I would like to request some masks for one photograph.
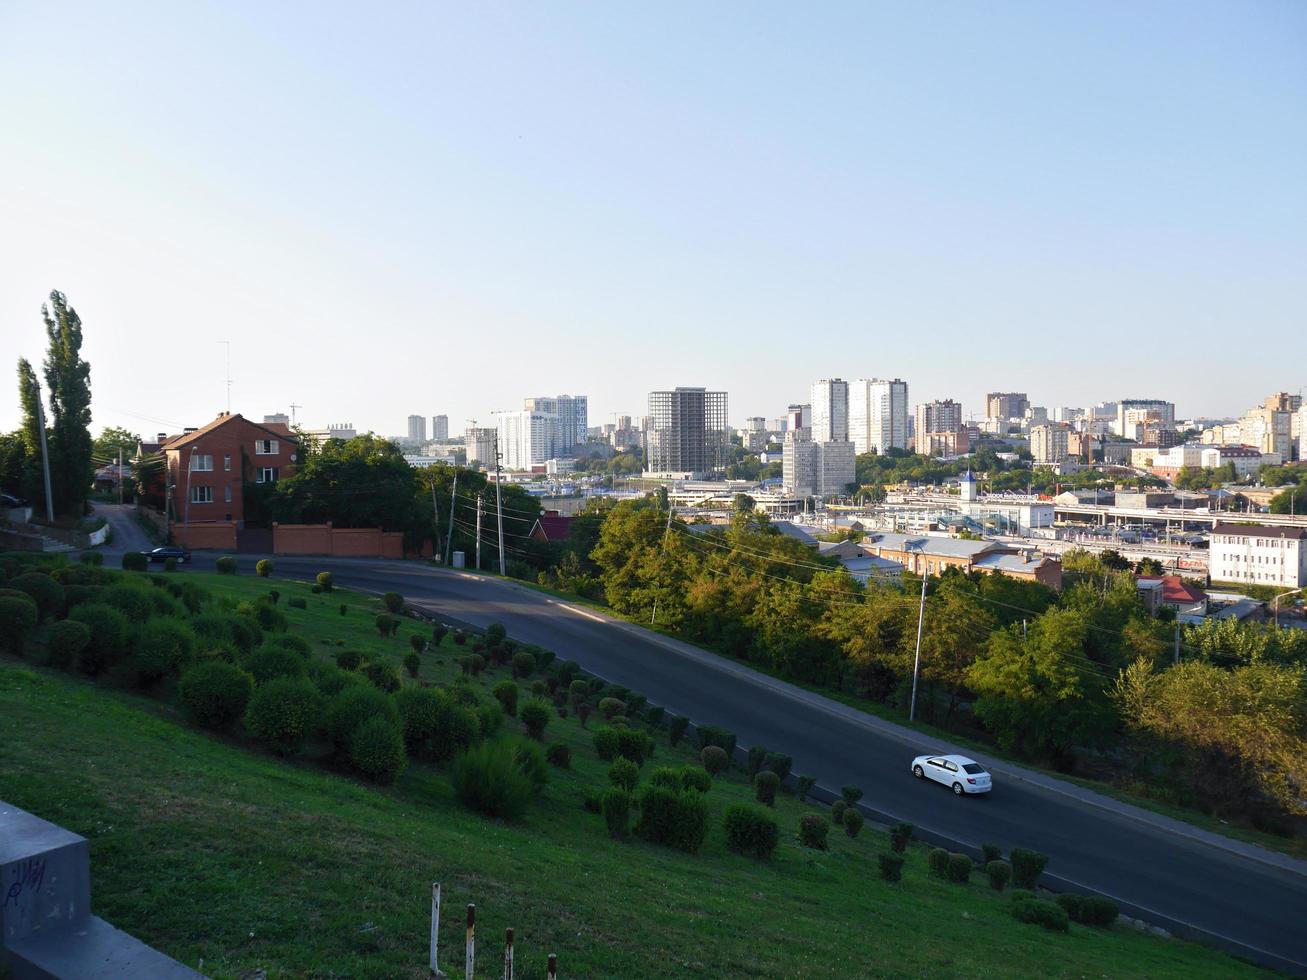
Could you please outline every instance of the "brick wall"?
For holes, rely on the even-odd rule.
[[[171,543],[195,550],[213,550],[236,551],[236,527],[235,522],[224,522],[174,524],[171,530]]]
[[[329,523],[317,525],[296,525],[273,523],[273,552],[277,555],[320,555],[338,557],[359,557],[400,559],[404,557],[404,535],[400,532],[385,532],[377,528],[333,528]]]

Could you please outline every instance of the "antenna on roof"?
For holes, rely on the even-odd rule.
[[[292,417],[292,425],[296,425],[296,410],[299,408],[304,406],[295,403],[291,403],[290,405]]]
[[[232,381],[230,373],[230,341],[224,340],[217,342],[225,346],[226,350],[226,375],[225,382],[227,391],[226,406],[227,414],[230,414],[231,406],[230,398]]]

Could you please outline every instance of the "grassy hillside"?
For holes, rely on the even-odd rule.
[[[552,720],[545,740],[572,746],[573,770],[553,770],[547,790],[518,825],[486,820],[462,809],[442,771],[413,764],[393,787],[379,788],[327,770],[318,760],[277,760],[245,742],[206,735],[187,725],[167,703],[42,669],[39,634],[23,661],[0,655],[0,797],[91,838],[95,911],[213,977],[236,977],[260,967],[271,977],[424,977],[430,882],[443,881],[447,913],[441,932],[446,972],[462,960],[462,905],[479,905],[480,975],[497,975],[504,926],[516,928],[519,967],[539,976],[547,953],[558,952],[563,976],[1066,976],[1233,977],[1259,975],[1255,968],[1195,945],[1150,937],[1120,926],[1105,931],[1074,925],[1065,936],[1014,921],[1005,900],[975,878],[967,886],[927,878],[924,849],[911,848],[902,883],[888,885],[877,878],[876,855],[887,848],[886,835],[868,828],[854,841],[833,830],[828,853],[802,849],[793,836],[800,815],[813,809],[785,796],[776,802],[783,839],[766,864],[727,851],[720,818],[727,803],[752,797],[742,775],[718,779],[709,794],[714,823],[702,852],[695,857],[648,844],[609,840],[602,818],[581,809],[585,787],[604,785],[606,769],[575,718]],[[326,656],[344,644],[398,663],[418,625],[405,625],[397,639],[382,639],[371,626],[377,600],[355,594],[311,595],[307,587],[278,582],[282,596],[303,595],[307,610],[286,609],[293,627]],[[184,576],[222,594],[263,594],[269,583],[186,572]],[[423,656],[422,679],[447,682],[463,649],[447,645]],[[689,761],[689,748],[671,749],[662,735],[653,764]],[[476,682],[487,689],[507,674],[502,667]]]

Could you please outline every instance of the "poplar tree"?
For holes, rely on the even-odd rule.
[[[80,514],[95,476],[92,459],[90,365],[81,358],[82,328],[80,319],[61,292],[51,291],[49,303],[42,306],[42,316],[47,330],[48,348],[43,366],[50,406],[49,447],[52,490],[56,512]]]

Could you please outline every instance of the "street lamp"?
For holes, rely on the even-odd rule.
[[[1274,625],[1278,630],[1278,601],[1286,596],[1298,594],[1304,591],[1304,587],[1297,589],[1278,594],[1272,599],[1272,605],[1274,620]]]
[[[917,546],[918,557],[921,562],[922,586],[919,609],[919,617],[915,650],[909,721],[914,721],[920,658],[924,619],[924,610],[928,577],[924,551],[924,541]]]

